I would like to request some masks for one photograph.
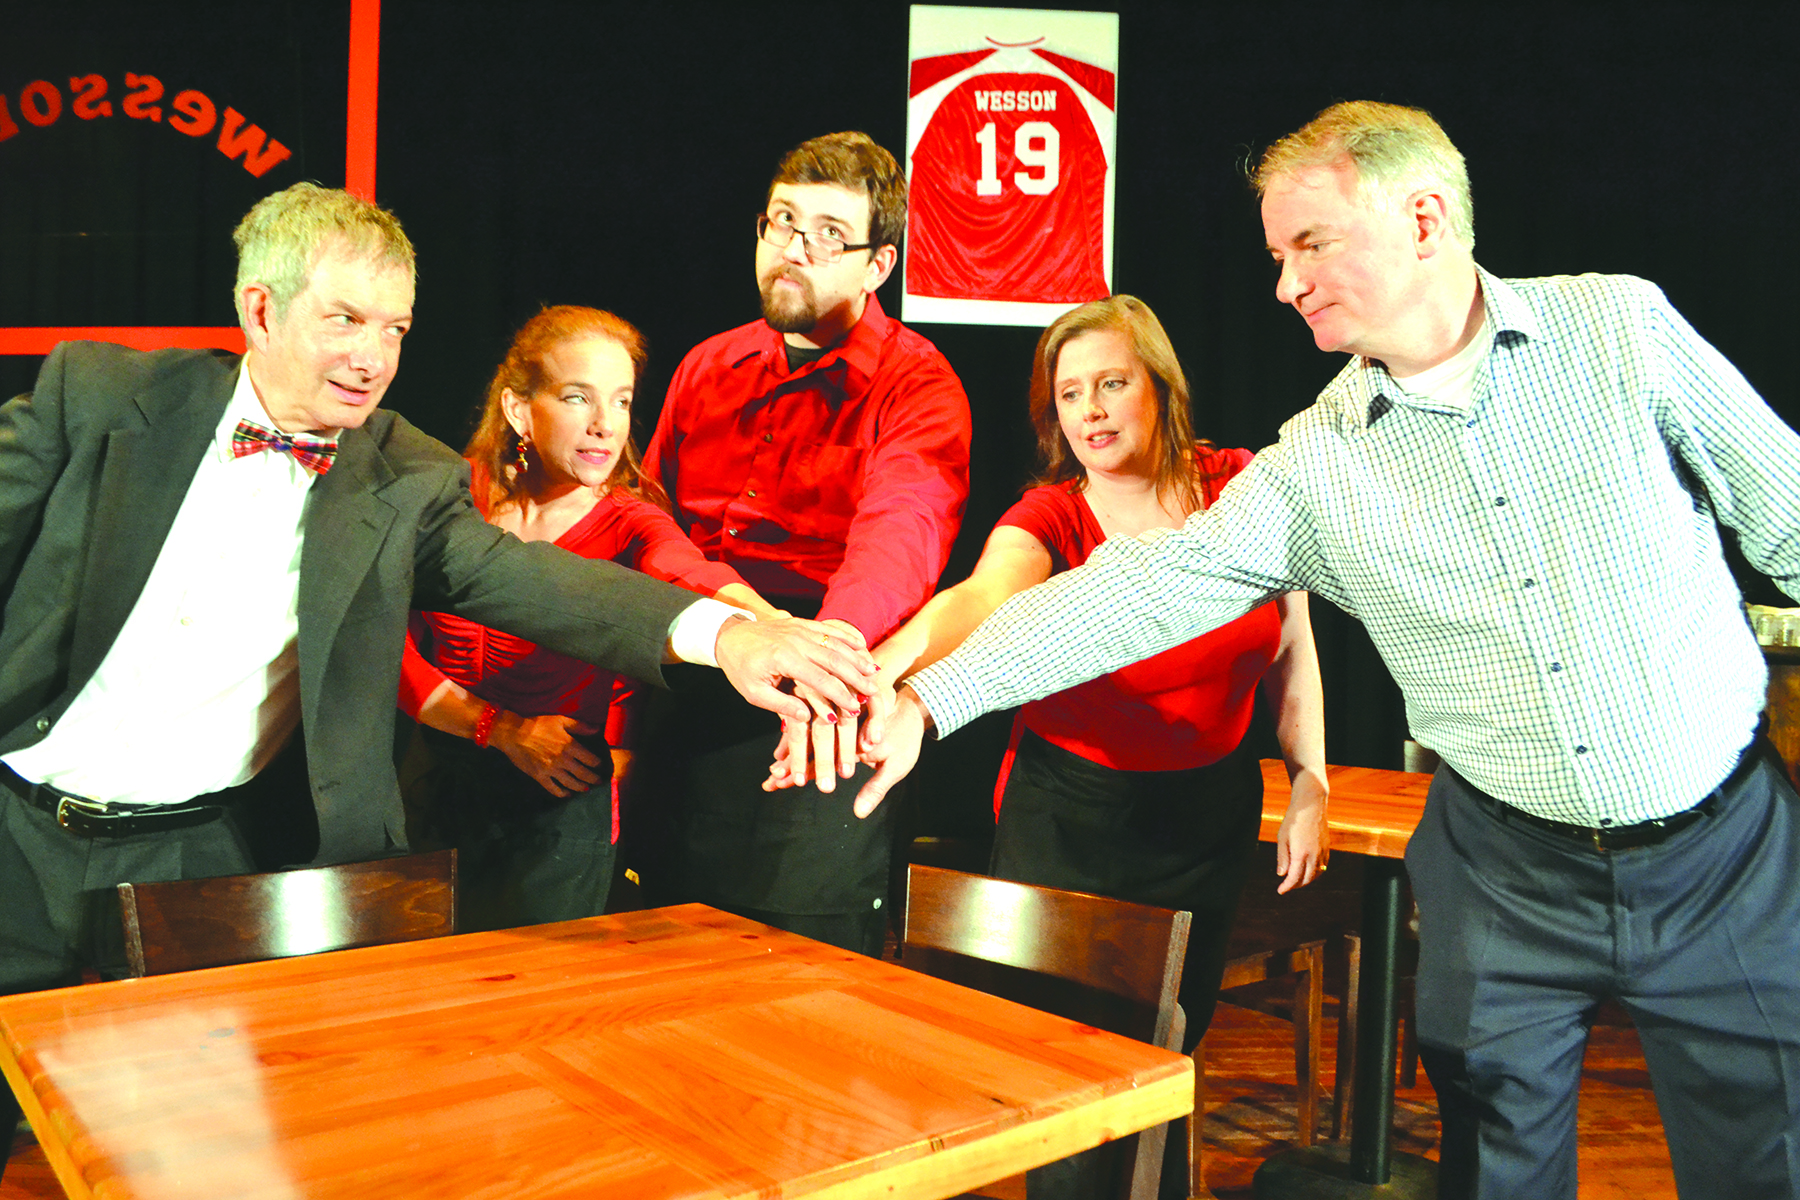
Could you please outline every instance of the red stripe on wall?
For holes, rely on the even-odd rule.
[[[379,58],[380,0],[351,0],[346,127],[345,188],[351,193],[371,202],[375,200]]]
[[[225,349],[237,353],[245,352],[244,334],[240,327],[46,327],[0,328],[0,355],[46,355],[58,342],[70,340],[91,340],[109,342],[146,350],[168,347]]]

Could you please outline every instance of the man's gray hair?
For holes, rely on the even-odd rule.
[[[245,322],[242,295],[245,286],[258,282],[269,289],[275,321],[283,321],[293,299],[306,287],[320,248],[329,240],[340,239],[352,255],[369,258],[384,267],[402,268],[416,284],[415,251],[396,217],[379,206],[341,190],[301,182],[263,198],[245,216],[232,235],[239,254],[235,296],[241,325]]]
[[[1473,205],[1465,160],[1437,122],[1425,110],[1371,101],[1350,101],[1331,105],[1300,129],[1268,147],[1250,179],[1260,197],[1276,179],[1305,169],[1334,167],[1348,158],[1367,199],[1398,206],[1420,190],[1437,190],[1444,196],[1451,230],[1468,250],[1474,248]]]

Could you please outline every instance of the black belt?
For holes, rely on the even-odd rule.
[[[1594,827],[1566,823],[1538,816],[1477,792],[1477,798],[1506,819],[1520,822],[1568,839],[1589,844],[1598,852],[1604,853],[1658,844],[1714,812],[1716,797],[1710,795],[1697,806],[1671,815],[1632,824]]]
[[[0,763],[0,783],[26,803],[54,816],[61,827],[76,835],[91,838],[117,838],[196,826],[215,820],[226,810],[223,804],[190,802],[165,806],[124,806],[69,793],[46,784],[34,784]]]
[[[1715,812],[1720,793],[1739,782],[1756,764],[1765,742],[1760,734],[1747,746],[1727,779],[1693,807],[1665,816],[1628,825],[1584,826],[1562,822],[1528,813],[1471,787],[1470,792],[1487,807],[1505,819],[1514,820],[1559,836],[1591,845],[1597,852],[1604,853],[1658,844]]]

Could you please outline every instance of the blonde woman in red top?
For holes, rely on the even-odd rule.
[[[459,927],[488,930],[602,913],[612,879],[617,830],[607,732],[619,733],[614,674],[447,613],[415,613],[403,668],[400,707],[420,722],[436,763],[424,786],[422,841],[459,848]],[[589,558],[606,558],[770,617],[777,614],[729,567],[707,561],[673,522],[657,484],[642,476],[629,428],[635,388],[647,355],[640,331],[612,313],[575,306],[546,307],[522,327],[489,386],[480,423],[466,450],[476,505],[491,523],[527,541],[548,541]]]

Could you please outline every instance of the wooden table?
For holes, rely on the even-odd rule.
[[[945,1197],[1191,1111],[1192,1060],[693,904],[499,933],[485,933],[0,998],[0,1062],[70,1197],[631,1197]]]
[[[1331,850],[1368,855],[1363,884],[1362,942],[1351,1142],[1348,1160],[1328,1147],[1285,1152],[1269,1158],[1256,1173],[1257,1196],[1431,1196],[1436,1192],[1435,1165],[1411,1155],[1393,1156],[1390,1145],[1395,1082],[1397,953],[1401,915],[1403,855],[1422,813],[1432,775],[1358,767],[1327,766]],[[1261,839],[1273,842],[1291,796],[1289,782],[1281,761],[1263,760],[1264,798]]]

